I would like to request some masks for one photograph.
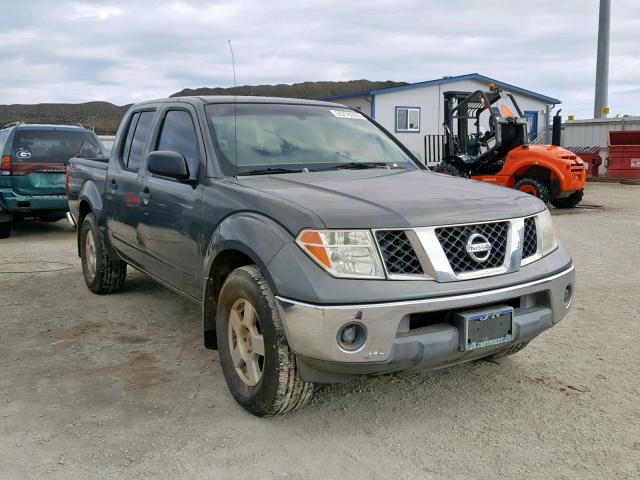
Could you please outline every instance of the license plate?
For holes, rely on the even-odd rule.
[[[462,351],[469,351],[507,343],[513,340],[512,326],[513,316],[513,308],[505,305],[498,305],[462,312],[458,312],[454,314],[454,321],[460,332],[460,346]]]

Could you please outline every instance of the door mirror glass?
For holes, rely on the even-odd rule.
[[[179,153],[171,151],[155,151],[150,153],[149,152],[147,165],[149,172],[160,175],[184,181],[189,180],[190,176],[189,169],[187,161],[183,155]]]

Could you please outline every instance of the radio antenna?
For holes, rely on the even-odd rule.
[[[236,180],[238,175],[238,164],[237,141],[237,85],[236,80],[235,59],[231,41],[232,40],[228,39],[228,43],[231,55],[233,76],[234,92],[234,138],[235,174]]]

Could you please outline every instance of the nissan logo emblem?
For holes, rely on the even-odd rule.
[[[466,247],[466,251],[470,258],[479,263],[487,261],[491,253],[492,245],[485,236],[479,233],[474,233],[467,238]]]

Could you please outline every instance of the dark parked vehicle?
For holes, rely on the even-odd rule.
[[[128,264],[201,305],[205,346],[218,349],[225,379],[236,401],[256,415],[284,413],[302,405],[311,397],[315,383],[345,382],[362,375],[435,369],[484,357],[513,354],[564,317],[572,302],[574,268],[567,252],[557,243],[549,212],[541,201],[526,193],[429,172],[392,136],[368,117],[341,105],[323,102],[252,97],[184,97],[141,103],[132,107],[121,123],[109,158],[70,160],[67,187],[71,214],[78,227],[78,249],[87,286],[96,294],[113,293],[123,288]]]
[[[65,168],[69,159],[79,154],[94,156],[102,154],[102,147],[96,135],[90,130],[76,126],[56,125],[39,125],[16,122],[0,128],[0,238],[7,238],[10,234],[12,220],[31,216],[46,221],[57,221],[65,217],[68,207],[65,191]]]

